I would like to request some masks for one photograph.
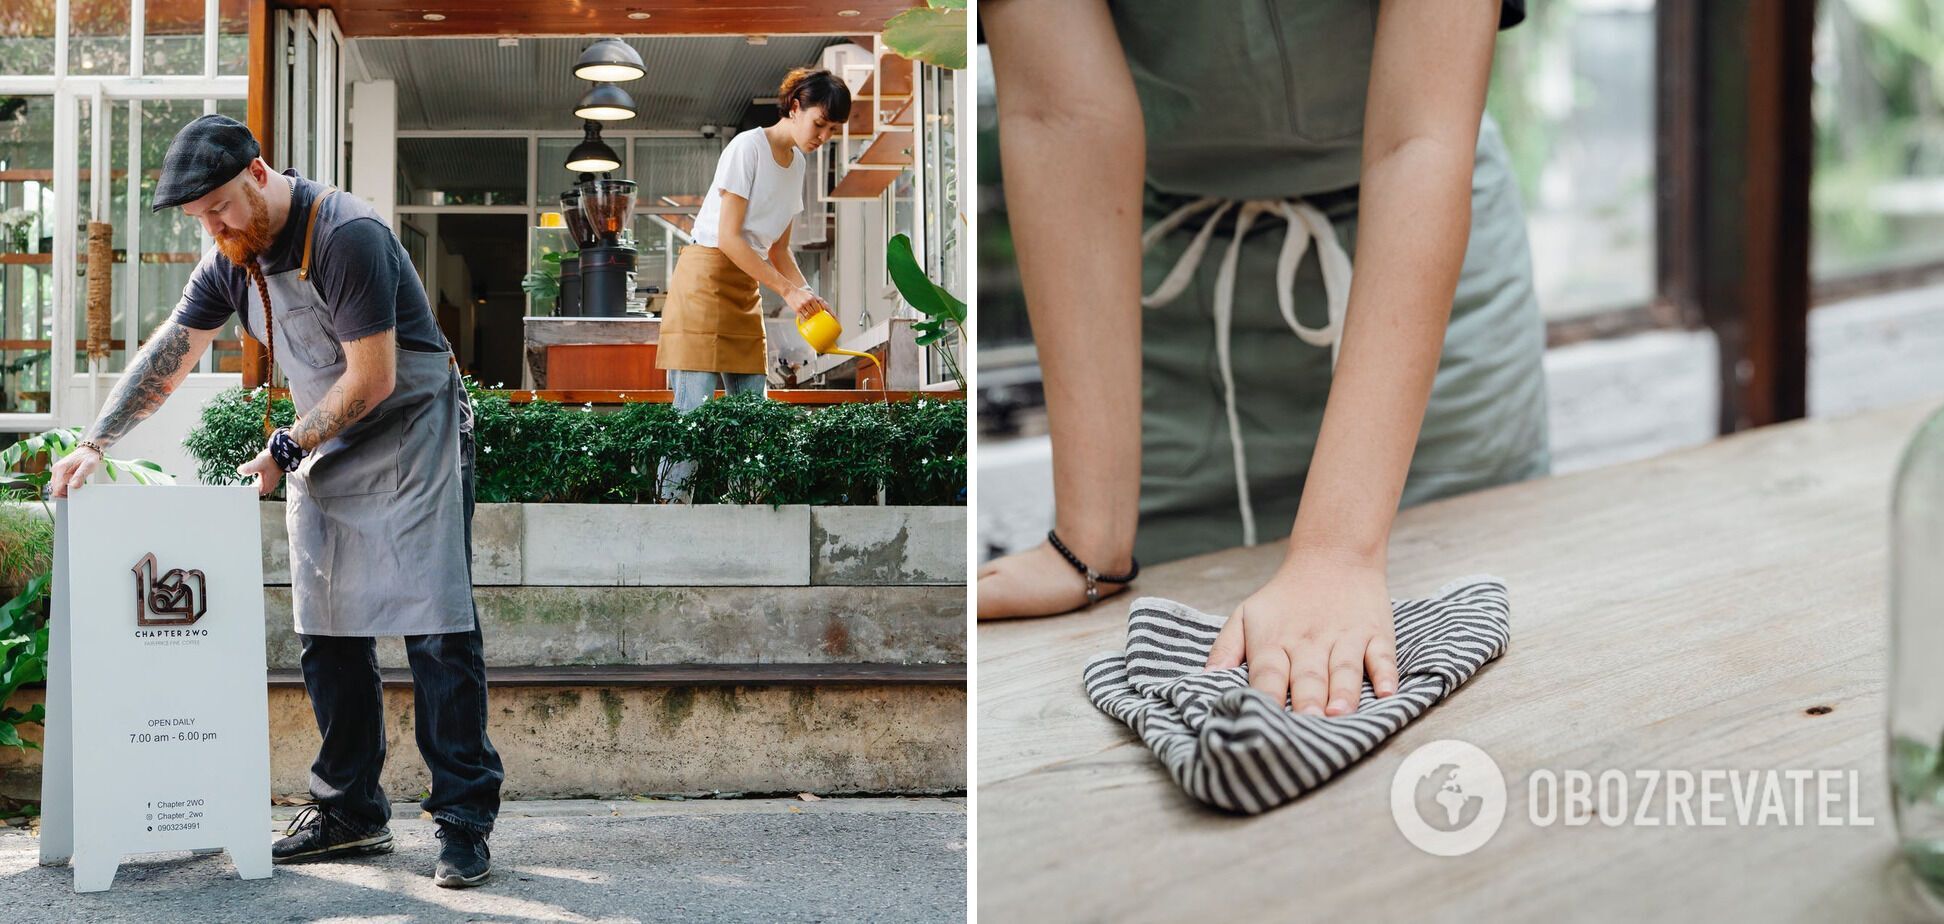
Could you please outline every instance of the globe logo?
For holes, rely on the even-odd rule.
[[[1465,794],[1458,766],[1446,762],[1423,776],[1416,786],[1415,804],[1421,819],[1434,829],[1443,832],[1459,831],[1474,821],[1483,805],[1483,797]]]
[[[1445,738],[1416,748],[1399,766],[1392,783],[1391,798],[1393,816],[1398,828],[1413,845],[1436,856],[1460,856],[1479,848],[1495,834],[1503,819],[1506,806],[1506,790],[1503,774],[1491,757],[1471,743]]]

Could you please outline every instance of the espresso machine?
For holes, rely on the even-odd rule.
[[[562,313],[599,317],[623,317],[626,311],[638,255],[632,239],[632,223],[636,197],[636,183],[627,180],[583,175],[583,179],[560,199],[564,217],[580,248],[577,262],[578,303],[570,305],[567,289],[568,261],[563,261]]]

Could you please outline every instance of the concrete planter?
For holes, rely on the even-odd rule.
[[[927,585],[961,585],[966,578],[966,507],[853,506],[480,504],[474,515],[474,586],[614,587],[618,586],[743,587]],[[261,504],[266,584],[283,585],[290,583],[283,503]]]

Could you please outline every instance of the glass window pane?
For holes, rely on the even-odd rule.
[[[202,75],[204,71],[205,43],[204,39],[205,9],[201,0],[150,0],[144,7],[144,74],[149,75]]]
[[[53,146],[53,99],[46,96],[0,98],[0,226],[0,294],[0,413],[45,413],[51,411],[52,343],[54,317],[51,228],[54,199],[52,182]]]
[[[74,3],[70,4],[69,23],[68,72],[74,75],[116,75],[129,73],[130,28],[132,20],[131,5],[125,0],[96,0],[96,2]]]
[[[126,249],[127,141],[131,102],[111,100],[107,102],[107,125],[91,125],[93,105],[84,99],[79,104],[82,127],[79,140],[80,175],[84,178],[75,203],[75,241],[76,267],[80,274],[73,286],[74,359],[76,371],[90,370],[86,344],[88,333],[88,279],[98,271],[109,273],[112,292],[107,311],[110,319],[109,348],[98,369],[103,372],[121,372],[125,365],[126,347],[125,307],[129,302]],[[112,226],[111,245],[113,258],[106,270],[97,270],[90,262],[88,225],[95,217],[93,200],[95,182],[107,181],[106,221]],[[93,160],[94,133],[99,130],[108,132],[106,175]]]
[[[220,333],[211,350],[213,372],[239,373],[242,368],[241,339],[243,335],[233,323],[229,328]],[[247,121],[247,102],[242,99],[219,100],[215,107],[217,113],[242,121]],[[172,307],[187,279],[186,273],[172,290],[165,285],[158,298],[167,297]],[[198,232],[194,249],[202,250],[214,244]],[[159,163],[152,160],[151,164]]]
[[[407,138],[398,140],[398,205],[526,205],[527,167],[527,141],[523,138]]]
[[[1818,5],[1813,101],[1816,137],[1812,195],[1813,246],[1812,275],[1821,279],[1944,260],[1944,8],[1924,0],[1831,0]]]
[[[1504,136],[1525,206],[1535,282],[1542,311],[1548,318],[1580,316],[1608,309],[1641,306],[1650,302],[1655,284],[1654,137],[1655,15],[1652,0],[1571,0],[1528,5],[1528,20],[1499,36],[1487,106]]]
[[[639,184],[639,202],[643,205],[664,203],[665,198],[693,197],[697,199],[706,194],[726,140],[698,138],[641,138],[635,140],[634,180]]]
[[[537,145],[536,196],[540,207],[558,210],[559,196],[574,185],[578,175],[565,169],[563,165],[570,151],[579,141],[579,137],[569,138],[540,138]]]
[[[248,8],[245,0],[220,0],[219,6],[218,47],[218,74],[244,76],[248,71]]]
[[[0,75],[53,75],[55,50],[54,45],[56,6],[55,0],[8,0],[0,5]]]

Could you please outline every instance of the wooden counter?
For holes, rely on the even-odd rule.
[[[1486,571],[1506,579],[1512,598],[1512,645],[1465,686],[1317,792],[1257,818],[1231,817],[1189,801],[1130,732],[1086,701],[1079,674],[1091,654],[1120,649],[1128,603],[1138,594],[1168,596],[1211,612],[1226,613],[1271,573],[1282,545],[1225,551],[1149,569],[1132,590],[1079,615],[981,625],[976,639],[978,896],[982,918],[1007,921],[1130,920],[1898,920],[1918,916],[1913,881],[1900,869],[1885,773],[1886,557],[1890,479],[1904,446],[1936,401],[1854,417],[1779,425],[1635,464],[1498,488],[1404,511],[1391,540],[1391,592],[1419,597],[1457,576]],[[1728,827],[1534,826],[1527,812],[1527,778],[1538,770],[1857,769],[1868,827],[1813,827],[1806,827],[1737,827],[1731,800]],[[1399,833],[1388,808],[1392,775],[1413,748],[1446,737],[1480,746],[1505,772],[1508,800],[1503,827],[1479,850],[1451,859],[1420,852]]]

